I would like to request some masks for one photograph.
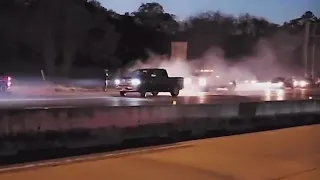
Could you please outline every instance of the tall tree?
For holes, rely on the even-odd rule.
[[[235,26],[235,18],[221,13],[222,12],[207,11],[209,12],[204,12],[196,15],[189,18],[186,23],[188,24],[186,30],[186,38],[188,41],[188,46],[190,50],[189,53],[190,57],[193,58],[199,57],[201,56],[212,47],[221,47],[224,42],[228,36],[234,32]]]
[[[32,33],[30,41],[32,40],[38,43],[37,45],[42,53],[44,61],[46,73],[50,76],[54,76],[56,73],[56,60],[58,56],[59,52],[59,45],[60,35],[59,33],[62,26],[62,21],[64,12],[63,11],[63,6],[64,0],[57,0],[53,1],[49,0],[41,0],[32,7],[30,17],[30,25],[29,32]]]
[[[78,50],[83,44],[85,40],[86,35],[91,27],[92,18],[91,15],[87,9],[85,9],[84,4],[80,1],[75,3],[71,1],[65,1],[63,8],[64,17],[63,28],[61,33],[63,38],[62,54],[63,58],[61,69],[62,76],[67,76],[74,61]]]
[[[175,16],[172,14],[166,13],[164,9],[159,3],[153,2],[151,3],[142,3],[138,10],[132,13],[132,14],[135,18],[136,22],[141,24],[147,27],[171,34],[174,33],[179,30],[179,23],[175,20]]]
[[[119,18],[115,12],[96,5],[91,11],[91,15],[92,17],[91,21],[92,23],[89,32],[86,37],[86,43],[83,47],[85,52],[86,50],[89,57],[92,63],[111,68],[116,68],[120,66],[121,62],[119,58],[115,57],[115,52],[117,48],[118,42],[120,38],[120,34],[116,32],[115,26],[109,22],[114,18]]]

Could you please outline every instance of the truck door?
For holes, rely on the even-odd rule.
[[[146,89],[148,91],[153,88],[154,84],[152,76],[152,71],[146,70],[142,70],[140,73],[140,77],[143,81],[143,84],[145,85],[143,85]]]
[[[168,84],[170,84],[170,82],[168,82],[168,75],[166,71],[166,70],[159,69],[154,72],[155,74],[154,73],[155,79],[155,86],[156,86],[155,88],[159,91],[164,91],[164,92],[168,90]]]
[[[150,86],[150,91],[160,91],[159,86],[160,86],[159,81],[160,83],[160,80],[156,71],[150,71],[149,78],[150,76],[150,82],[149,86],[150,84],[149,88]]]

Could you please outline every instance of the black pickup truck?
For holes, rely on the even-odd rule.
[[[146,97],[146,92],[151,92],[153,96],[157,96],[159,92],[170,92],[173,97],[175,97],[179,95],[180,90],[184,88],[184,81],[183,77],[168,77],[168,72],[164,69],[138,69],[132,72],[131,72],[126,76],[122,78],[116,80],[118,85],[116,86],[119,91],[121,96],[125,96],[129,92],[136,92],[140,93],[141,97]]]

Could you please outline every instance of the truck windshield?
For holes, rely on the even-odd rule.
[[[153,70],[142,69],[144,70],[139,69],[141,70],[136,70],[129,73],[128,73],[126,77],[154,77],[159,76],[163,77],[167,76],[165,72],[166,71],[157,70],[151,69]]]
[[[140,70],[136,70],[134,71],[133,71],[126,73],[124,77],[133,78],[138,77],[142,75],[142,72]]]

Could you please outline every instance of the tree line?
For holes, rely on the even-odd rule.
[[[275,24],[261,17],[256,17],[249,14],[244,14],[236,17],[217,11],[203,12],[190,17],[183,21],[178,21],[174,14],[167,13],[161,5],[153,2],[140,4],[136,11],[123,14],[119,14],[103,6],[96,0],[0,0],[0,57],[1,63],[13,61],[19,62],[24,61],[42,65],[48,74],[52,76],[56,75],[67,76],[72,66],[97,66],[111,69],[120,68],[137,59],[147,59],[151,54],[170,55],[170,41],[188,41],[188,59],[195,59],[200,57],[212,47],[221,47],[230,61],[235,61],[240,57],[245,56],[253,52],[255,45],[260,39],[274,36],[279,31],[294,35],[303,32],[305,20],[320,21],[312,12],[308,11],[281,25]]]

